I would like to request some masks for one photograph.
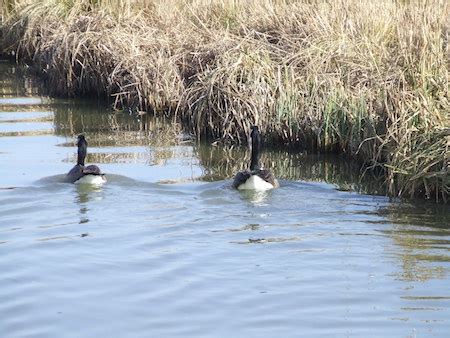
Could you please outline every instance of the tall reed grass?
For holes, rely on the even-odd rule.
[[[159,114],[177,115],[200,137],[219,138],[232,143],[246,142],[250,125],[257,123],[271,142],[279,142],[316,151],[343,152],[364,163],[368,169],[385,171],[390,195],[411,197],[422,196],[439,201],[448,200],[450,192],[449,167],[449,54],[448,50],[449,4],[445,0],[315,1],[271,0],[45,0],[38,2],[27,0],[10,0],[2,8],[2,53],[15,51],[19,57],[33,60],[57,94],[110,96],[117,107],[129,106]]]

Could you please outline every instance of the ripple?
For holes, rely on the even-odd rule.
[[[53,130],[34,130],[30,131],[16,131],[0,132],[0,137],[18,137],[37,136],[53,135]]]
[[[34,105],[39,105],[44,104],[45,101],[40,97],[11,97],[9,98],[0,98],[0,105],[9,106]]]
[[[0,123],[25,123],[42,122],[46,122],[53,121],[53,112],[48,112],[34,111],[32,112],[0,112]]]

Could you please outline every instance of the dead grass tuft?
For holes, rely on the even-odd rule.
[[[29,0],[9,0],[2,8],[2,52],[17,51],[19,57],[32,58],[57,94],[110,96],[117,107],[126,105],[160,114],[176,115],[183,119],[199,137],[220,138],[232,143],[245,143],[249,125],[257,123],[270,140],[327,152],[343,152],[365,163],[368,168],[384,169],[392,196],[422,196],[439,200],[449,200],[449,155],[448,30],[449,4],[445,1],[399,1],[387,0],[363,2],[355,0],[342,2],[270,0],[251,1],[179,0],[88,0],[74,1],[48,0],[37,2]]]

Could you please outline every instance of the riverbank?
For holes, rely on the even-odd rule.
[[[25,0],[16,0],[3,7],[2,41],[1,52],[16,52],[19,59],[31,59],[56,95],[94,95],[110,97],[116,107],[130,106],[138,110],[179,116],[199,137],[219,138],[232,143],[244,143],[250,124],[259,124],[270,142],[283,143],[323,152],[342,152],[364,163],[370,169],[385,170],[390,196],[423,197],[440,201],[450,199],[449,162],[448,25],[449,5],[444,1],[413,1],[402,3],[386,0],[364,3],[359,1],[303,3],[284,1],[193,1],[188,5],[183,1],[132,1],[86,0],[75,2],[48,0],[36,3]]]

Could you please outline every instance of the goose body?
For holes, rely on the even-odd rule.
[[[242,172],[237,175],[235,179],[235,183],[234,184],[238,190],[267,190],[272,189],[276,186],[274,184],[269,182],[262,178],[256,173],[246,172]],[[242,179],[241,177],[237,178],[239,174],[243,174],[249,177]]]
[[[251,134],[252,145],[250,169],[236,173],[233,183],[233,187],[239,190],[267,190],[279,187],[279,183],[271,171],[266,169],[262,169],[259,163],[261,144],[261,137],[257,126],[253,126]]]
[[[106,183],[106,178],[103,176],[105,175],[85,175],[73,183],[78,184],[82,184],[101,185],[105,183]]]
[[[100,185],[106,183],[106,179],[104,174],[103,174],[98,166],[94,165],[85,166],[85,159],[87,152],[87,142],[83,135],[79,135],[77,142],[78,151],[77,155],[77,163],[69,172],[66,176],[65,179],[66,182],[78,184],[89,184]]]

